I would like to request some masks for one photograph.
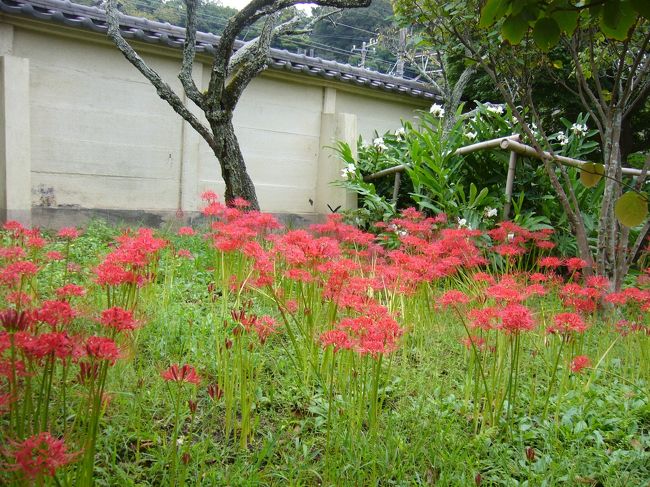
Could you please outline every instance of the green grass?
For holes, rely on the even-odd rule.
[[[141,290],[139,316],[144,322],[128,342],[123,358],[111,369],[106,389],[111,401],[102,418],[95,463],[95,485],[170,485],[170,446],[175,417],[166,382],[159,376],[171,363],[192,364],[205,379],[199,388],[185,387],[177,485],[308,485],[435,485],[556,486],[561,485],[648,486],[650,477],[650,408],[648,377],[635,374],[638,340],[649,340],[632,335],[621,338],[605,324],[609,315],[598,316],[584,338],[581,350],[595,361],[604,356],[602,363],[584,375],[568,374],[562,361],[557,377],[565,377],[566,385],[549,396],[550,414],[544,419],[544,392],[550,381],[549,364],[553,360],[548,336],[541,333],[523,339],[516,414],[511,424],[478,425],[467,393],[469,353],[460,343],[466,331],[452,312],[436,309],[432,299],[455,282],[447,279],[410,298],[395,300],[394,307],[401,312],[400,324],[406,329],[398,350],[385,360],[378,392],[381,410],[375,432],[364,421],[358,434],[351,432],[343,410],[350,405],[336,391],[329,397],[327,380],[305,383],[293,357],[291,339],[283,328],[249,353],[257,376],[254,386],[252,442],[244,447],[224,434],[224,403],[207,397],[206,384],[218,374],[217,350],[225,340],[224,319],[245,300],[252,300],[252,311],[278,316],[278,309],[268,295],[251,290],[238,297],[230,293],[228,303],[207,288],[214,279],[215,254],[201,237],[168,237],[172,242],[193,252],[195,260],[175,259],[170,249],[164,250],[156,281]],[[100,261],[116,231],[96,223],[74,244],[71,256],[84,270],[80,279],[92,288],[83,305],[90,309],[102,309],[104,297],[101,290],[89,283],[92,268]],[[62,276],[45,272],[39,278],[41,292]],[[69,467],[57,476],[62,483],[72,482],[74,467]],[[198,403],[195,415],[190,415],[185,401],[193,396]],[[545,297],[542,305],[556,311],[557,302]],[[0,474],[4,482],[16,482],[5,474]],[[59,426],[71,418],[58,418]],[[538,319],[544,316],[537,305]]]

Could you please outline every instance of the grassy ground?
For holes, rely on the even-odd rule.
[[[524,300],[535,321],[534,331],[508,335],[496,330],[484,331],[487,348],[481,351],[462,346],[467,333],[462,321],[470,309],[485,306],[487,297],[470,272],[455,273],[402,291],[370,287],[361,293],[384,306],[402,330],[394,350],[372,355],[320,346],[318,337],[345,317],[360,316],[323,298],[322,285],[282,278],[280,257],[274,263],[276,297],[264,286],[251,286],[253,258],[220,253],[204,237],[164,234],[170,243],[155,256],[159,260],[153,280],[140,288],[137,303],[132,306],[141,324],[136,330],[117,336],[122,358],[109,367],[95,456],[94,481],[97,485],[505,485],[554,486],[559,485],[650,486],[650,417],[647,315],[631,305],[581,314],[590,328],[568,339],[544,331],[559,311],[568,311],[556,291]],[[38,300],[52,296],[52,290],[70,279],[88,288],[88,294],[74,303],[82,312],[72,326],[76,331],[93,326],[90,316],[107,307],[106,289],[93,282],[95,268],[111,249],[118,232],[97,222],[70,246],[70,261],[78,263],[81,271],[70,278],[51,262],[39,272]],[[57,414],[48,427],[58,438],[75,419],[87,391],[73,380],[67,392],[71,406],[67,417]],[[241,330],[231,311],[244,310],[248,316],[272,316],[278,324],[262,342],[250,329]],[[192,365],[201,377],[200,385],[164,380],[160,375],[174,363]],[[471,303],[440,306],[444,291],[459,289],[472,298]],[[57,473],[57,483],[81,486],[74,462]],[[642,327],[626,336],[617,331],[612,324],[623,318],[634,319]],[[588,356],[592,365],[579,373],[570,372],[570,360],[579,353]],[[3,483],[16,484],[35,482],[10,469],[0,474]],[[54,373],[53,411],[60,411],[57,381],[63,372]],[[12,437],[6,414],[2,419],[3,443]],[[69,451],[83,448],[71,434],[65,437]],[[343,280],[341,290],[354,295],[353,280]],[[211,397],[207,388],[215,383],[225,395]],[[486,415],[491,393],[491,405],[500,405],[500,414]],[[67,242],[55,239],[49,247],[64,251]],[[190,250],[192,259],[175,256],[180,248]],[[228,288],[231,273],[238,276],[238,285]],[[297,310],[289,312],[291,298],[295,298]],[[5,448],[5,465],[14,461]],[[368,278],[371,266],[358,271]],[[491,268],[495,279],[504,273]]]

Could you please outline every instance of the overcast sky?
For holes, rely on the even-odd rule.
[[[221,0],[222,5],[235,8],[240,9],[247,4],[251,0]],[[311,8],[306,5],[300,5],[297,7],[303,10],[308,10]]]

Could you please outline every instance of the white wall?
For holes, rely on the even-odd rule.
[[[32,206],[164,211],[197,210],[199,203],[197,193],[208,188],[223,192],[224,187],[217,161],[206,143],[157,96],[152,86],[102,37],[72,29],[39,30],[14,27],[12,40],[4,40],[4,53],[29,60],[29,100]],[[308,201],[323,201],[323,175],[337,172],[319,170],[319,163],[338,164],[335,159],[322,157],[323,146],[331,144],[331,134],[323,132],[323,112],[349,113],[355,116],[335,119],[351,125],[344,130],[326,125],[331,133],[346,133],[354,141],[349,128],[355,126],[366,139],[375,131],[398,128],[401,118],[413,118],[413,109],[427,103],[421,100],[400,98],[393,101],[375,90],[367,89],[350,93],[345,86],[313,78],[271,72],[254,79],[240,100],[234,119],[237,134],[263,210],[272,212],[313,213],[318,209]],[[178,92],[182,92],[177,78],[179,62],[172,50],[150,48],[152,53],[143,56]],[[194,76],[200,89],[207,87],[209,67],[198,65]],[[329,99],[324,111],[324,95],[327,89]]]

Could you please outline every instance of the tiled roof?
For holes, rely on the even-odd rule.
[[[378,90],[404,94],[419,98],[434,100],[438,99],[437,93],[431,88],[421,83],[392,76],[332,61],[291,53],[285,50],[271,49],[269,67],[273,69],[300,73]],[[99,8],[80,5],[64,0],[0,0],[0,12],[10,15],[31,17],[39,20],[56,22],[67,26],[85,29],[104,34],[108,31],[105,11]],[[126,15],[120,15],[120,28],[125,38],[177,48],[182,48],[186,29],[168,24]],[[197,52],[210,54],[219,37],[212,34],[198,32],[197,37]],[[239,42],[236,47],[242,46]]]

